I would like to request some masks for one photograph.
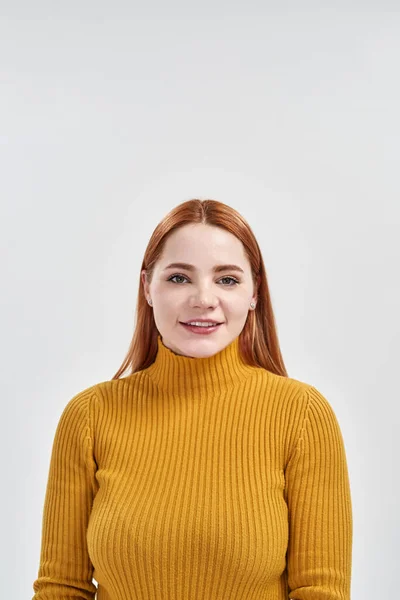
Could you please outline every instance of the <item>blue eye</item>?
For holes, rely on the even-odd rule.
[[[225,286],[228,287],[233,287],[241,282],[239,282],[239,281],[234,278],[230,276],[225,277],[221,278],[221,282],[223,280],[230,280],[234,283]],[[176,274],[172,276],[166,281],[171,281],[177,277],[180,278],[187,279],[186,277],[180,274]]]

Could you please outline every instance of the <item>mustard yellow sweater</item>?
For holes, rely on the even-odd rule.
[[[159,335],[157,360],[148,368],[122,379],[101,382],[77,394],[66,405],[55,432],[43,513],[41,551],[38,578],[33,582],[34,600],[96,599],[101,600],[350,600],[352,554],[352,508],[347,464],[342,434],[331,405],[314,386],[243,364],[239,353],[238,338],[211,358],[193,358],[177,355],[164,346]]]

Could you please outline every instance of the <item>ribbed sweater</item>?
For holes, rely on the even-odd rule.
[[[239,352],[239,337],[212,357],[196,358],[178,355],[166,347],[159,336],[156,360],[147,368],[120,379],[100,382],[76,394],[66,405],[59,420],[53,442],[43,513],[39,574],[33,584],[34,600],[249,600],[350,600],[352,555],[352,509],[348,471],[344,444],[338,421],[328,400],[313,385],[245,364]]]

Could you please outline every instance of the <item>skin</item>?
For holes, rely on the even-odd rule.
[[[182,227],[172,233],[166,241],[163,254],[155,266],[151,283],[147,283],[146,272],[142,271],[141,276],[146,300],[151,299],[155,322],[164,345],[177,354],[190,357],[206,357],[214,355],[226,347],[241,333],[246,321],[251,302],[256,303],[256,296],[252,278],[250,264],[245,254],[242,242],[232,234],[219,227],[201,224],[190,224]],[[193,333],[179,323],[197,318],[209,318],[223,323],[217,330],[209,335],[200,335]],[[213,266],[221,264],[235,264],[243,269],[243,273],[230,269],[219,272],[213,272]],[[195,267],[193,271],[181,268],[164,269],[172,262],[190,263]]]

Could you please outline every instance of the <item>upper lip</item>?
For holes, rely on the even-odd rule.
[[[182,322],[186,324],[192,322],[207,322],[219,324],[222,323],[213,319],[195,318],[191,319],[187,320],[189,321]]]

